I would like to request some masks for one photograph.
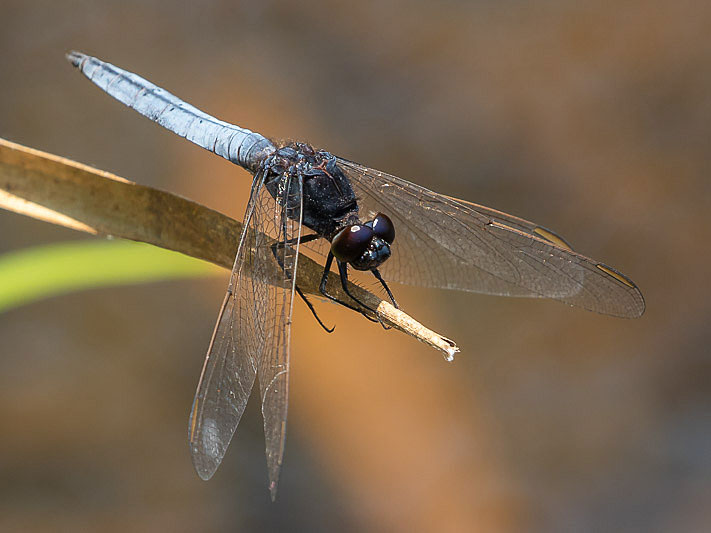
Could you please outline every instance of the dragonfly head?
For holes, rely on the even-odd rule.
[[[390,218],[379,212],[372,220],[363,224],[353,224],[346,226],[336,234],[331,243],[331,251],[338,260],[349,263],[357,270],[370,270],[376,268],[390,257],[391,253],[390,247],[394,240],[395,234],[394,226]]]

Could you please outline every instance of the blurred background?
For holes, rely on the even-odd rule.
[[[137,182],[169,190],[241,219],[249,186],[249,174],[167,132],[103,94],[65,61],[64,52],[76,48],[138,73],[214,115],[275,138],[296,138],[442,192],[513,213],[558,231],[579,251],[622,270],[639,284],[647,300],[648,312],[639,320],[613,319],[547,301],[533,301],[393,286],[407,312],[458,342],[463,353],[451,364],[418,342],[331,305],[317,304],[322,319],[338,327],[333,335],[324,334],[303,304],[295,307],[288,440],[277,503],[269,503],[260,411],[252,401],[219,472],[206,484],[193,471],[186,442],[187,415],[228,275],[218,278],[82,292],[29,305],[0,315],[0,531],[76,530],[135,531],[708,531],[711,527],[710,292],[709,273],[711,137],[711,5],[698,2],[432,2],[282,3],[265,0],[193,2],[1,0],[0,5],[0,137],[105,169]],[[89,237],[6,212],[0,212],[0,253]]]

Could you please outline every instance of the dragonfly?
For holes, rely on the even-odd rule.
[[[386,280],[412,285],[518,297],[548,298],[598,313],[625,318],[638,318],[645,310],[644,297],[634,282],[615,268],[575,252],[562,237],[540,225],[500,211],[437,193],[395,176],[378,171],[299,142],[275,143],[262,135],[215,118],[135,74],[79,52],[70,52],[66,58],[97,86],[116,99],[165,128],[251,172],[254,176],[232,273],[202,369],[189,420],[188,437],[193,464],[201,479],[209,480],[222,462],[258,375],[270,492],[274,500],[285,449],[292,312],[295,294],[303,300],[325,329],[313,306],[295,282],[301,244],[326,256],[319,292],[324,296],[377,321],[377,315],[348,291],[348,268],[373,274],[396,308],[397,304]],[[348,301],[329,294],[325,288],[334,262]],[[268,264],[278,262],[277,276]]]

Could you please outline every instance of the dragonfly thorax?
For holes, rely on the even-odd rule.
[[[259,171],[264,173],[265,185],[270,194],[275,198],[283,197],[280,193],[288,182],[290,192],[288,196],[287,215],[298,210],[291,208],[303,201],[301,213],[303,225],[311,229],[320,236],[329,240],[347,224],[352,224],[358,221],[358,206],[355,194],[348,179],[336,162],[336,158],[326,151],[318,151],[304,143],[291,143],[280,148],[264,160]],[[294,186],[295,180],[299,180],[300,186]]]

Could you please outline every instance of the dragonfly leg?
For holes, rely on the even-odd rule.
[[[328,333],[332,333],[335,329],[335,325],[330,328],[326,327],[319,317],[312,303],[308,300],[306,296],[296,284],[295,289],[298,294],[306,304],[316,320],[323,329]]]
[[[302,243],[312,241],[320,237],[316,234],[308,235],[301,238],[300,242],[298,237],[277,243],[272,245],[272,251],[280,267],[289,277],[291,279],[291,273],[287,272],[283,263],[277,252],[278,248],[283,248],[288,245],[296,243],[297,241]],[[331,333],[335,330],[335,326],[328,328],[321,320],[312,304],[297,284],[294,289],[306,304],[316,320],[319,324],[326,332]]]
[[[337,261],[343,289],[349,297],[365,308],[376,314],[377,320],[380,324],[385,330],[391,329],[391,326],[386,326],[382,321],[379,316],[377,312],[362,302],[350,293],[348,288],[347,279],[347,263],[339,261]]]
[[[369,316],[363,310],[356,307],[329,294],[326,290],[326,285],[331,266],[334,258],[333,254],[329,252],[323,274],[320,284],[319,289],[322,295],[331,300],[359,313],[372,322],[380,322],[380,319],[375,319]],[[368,307],[364,306],[366,309],[370,309]]]
[[[381,283],[385,290],[393,305],[397,309],[399,309],[399,306],[396,301],[391,291],[383,278],[377,268],[371,269],[371,271],[378,281]]]
[[[364,308],[376,313],[376,311],[361,301],[350,293],[348,286],[347,263],[337,260],[338,267],[340,276],[341,284],[344,291],[348,296]]]

